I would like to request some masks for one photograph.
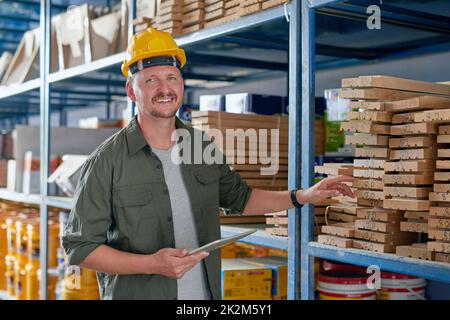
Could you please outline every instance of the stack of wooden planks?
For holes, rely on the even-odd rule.
[[[183,26],[182,34],[186,34],[198,31],[204,28],[205,24],[205,0],[184,0],[183,9],[183,15],[182,28]]]
[[[430,192],[429,199],[435,204],[430,209],[430,215],[428,219],[428,238],[435,241],[428,241],[428,250],[432,251],[435,255],[435,260],[438,261],[450,263],[450,124],[443,124],[439,126],[439,135],[437,136],[438,154],[438,159],[436,162],[436,170],[434,174],[434,181],[433,192]],[[446,122],[450,123],[450,109],[437,112],[427,112],[426,118],[434,122]]]
[[[183,32],[183,21],[184,19],[183,14],[183,10],[184,0],[161,0],[159,8],[157,12],[157,16],[153,20],[153,27],[157,28],[158,30],[168,32],[175,36],[181,35]]]
[[[249,186],[267,190],[287,190],[288,166],[288,116],[274,116],[247,114],[239,114],[211,111],[193,111],[192,116],[192,126],[206,132],[215,142],[227,158],[227,162],[233,169],[239,173]],[[218,133],[222,137],[217,137]]]
[[[240,11],[240,7],[241,1],[237,0],[205,0],[206,5],[207,5],[206,9],[208,10],[207,21],[204,27],[212,27],[228,22],[238,19],[241,15]]]
[[[353,247],[381,252],[395,252],[395,246],[411,244],[414,240],[415,233],[426,231],[428,214],[430,203],[428,196],[433,180],[433,171],[437,150],[435,144],[436,124],[419,122],[424,116],[424,109],[444,107],[442,101],[449,92],[450,86],[385,76],[362,76],[355,78],[343,79],[341,97],[349,99],[353,111],[348,114],[348,122],[342,124],[342,129],[355,134],[346,138],[347,143],[356,145],[355,159],[354,164],[354,187],[358,189],[355,193],[358,199],[358,205],[376,208],[376,214],[367,219],[355,220],[355,237],[361,240],[353,240]]]

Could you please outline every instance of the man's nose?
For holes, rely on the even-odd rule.
[[[158,87],[159,91],[160,91],[164,93],[168,93],[170,91],[169,88],[170,88],[168,82],[166,80],[162,80],[160,81],[159,82],[159,89]]]

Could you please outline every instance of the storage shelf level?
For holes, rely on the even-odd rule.
[[[396,272],[424,278],[432,280],[450,283],[450,264],[398,256],[394,254],[380,253],[356,249],[342,248],[321,244],[314,242],[310,242],[308,246],[308,252],[310,256],[346,263],[364,266],[378,266],[383,271]]]
[[[225,225],[221,225],[221,231],[222,237],[227,237],[237,235],[241,233],[249,230],[255,228],[260,229],[252,234],[238,241],[240,242],[283,250],[288,250],[288,237],[273,236],[266,233],[264,229],[264,225],[235,225],[231,226]]]

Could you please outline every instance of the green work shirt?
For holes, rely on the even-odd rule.
[[[79,265],[94,249],[103,244],[121,251],[139,254],[152,254],[163,248],[175,248],[175,241],[171,207],[168,189],[165,181],[163,168],[159,159],[153,152],[143,135],[135,116],[128,126],[124,128],[101,144],[91,155],[83,166],[74,197],[74,206],[70,213],[63,237],[63,245],[70,265]],[[190,199],[200,246],[220,238],[219,207],[228,208],[237,213],[243,212],[252,190],[241,178],[239,174],[231,170],[226,163],[220,164],[202,161],[191,164],[182,163],[180,168]],[[97,273],[101,299],[177,299],[177,279],[156,274],[147,275],[143,274],[124,275]],[[221,263],[220,250],[215,250],[204,260],[208,283],[214,299],[221,299]],[[202,132],[184,125],[177,117],[175,127],[186,129],[191,139]],[[213,146],[210,140],[200,144],[201,150]],[[192,143],[192,158],[197,150]]]

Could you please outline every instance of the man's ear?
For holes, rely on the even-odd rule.
[[[134,102],[136,101],[136,97],[134,91],[132,83],[133,82],[132,78],[128,78],[126,84],[126,89],[127,95],[130,99],[130,100]]]

